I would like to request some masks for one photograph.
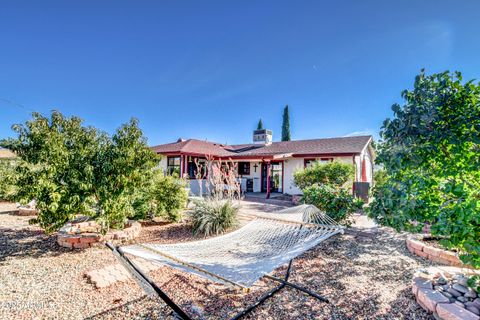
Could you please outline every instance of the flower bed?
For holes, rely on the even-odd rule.
[[[434,262],[443,264],[451,266],[455,266],[459,267],[464,265],[463,264],[456,253],[430,245],[422,241],[424,235],[410,236],[406,241],[406,246],[410,252]]]
[[[477,292],[473,289],[467,286],[467,281],[469,277],[475,274],[480,274],[480,271],[469,269],[453,267],[431,267],[426,269],[420,270],[415,273],[412,284],[412,291],[415,296],[418,303],[426,310],[433,313],[436,319],[448,320],[453,319],[476,320],[480,320],[480,299]]]
[[[125,229],[121,230],[111,230],[104,235],[100,234],[101,227],[94,221],[87,221],[85,222],[70,222],[66,224],[59,230],[57,238],[57,243],[61,246],[73,249],[79,249],[91,247],[97,243],[105,241],[118,242],[123,243],[135,239],[140,234],[141,228],[141,223],[134,221],[129,221]]]

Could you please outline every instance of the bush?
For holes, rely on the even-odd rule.
[[[14,161],[6,160],[0,160],[0,178],[1,176],[0,185],[0,200],[15,201],[17,192],[16,183],[16,176],[15,169],[16,165]]]
[[[303,200],[305,203],[314,205],[336,221],[343,224],[350,225],[351,223],[350,217],[352,213],[362,208],[363,204],[361,200],[355,198],[346,190],[325,185],[314,185],[303,189]]]
[[[193,226],[193,230],[195,234],[201,233],[207,236],[214,234],[219,234],[223,233],[229,229],[235,227],[238,223],[238,212],[240,208],[230,200],[223,201],[219,200],[205,199],[196,202],[191,214],[191,218]]]
[[[162,176],[161,172],[155,180],[152,189],[152,195],[155,215],[167,217],[165,218],[169,221],[174,222],[181,220],[181,212],[186,206],[188,198],[188,192],[186,189],[186,181],[172,176]]]
[[[315,162],[312,166],[296,172],[294,174],[294,183],[302,190],[313,185],[318,184],[328,185],[337,188],[347,188],[351,186],[346,184],[353,181],[354,170],[353,165],[334,161],[335,162],[325,163]]]
[[[406,90],[401,94],[406,103],[402,106],[397,104],[393,105],[394,119],[386,119],[382,127],[381,136],[383,141],[380,145],[377,161],[384,166],[387,174],[385,181],[375,186],[373,193],[374,199],[369,208],[369,215],[383,224],[402,230],[418,231],[426,223],[431,224],[432,235],[443,238],[442,242],[446,247],[458,249],[462,261],[474,267],[480,267],[480,178],[480,160],[478,156],[480,148],[480,86],[472,81],[464,83],[459,72],[452,74],[448,72],[426,76],[423,71],[416,77],[413,91]]]
[[[351,195],[351,188],[353,179],[354,171],[353,165],[337,162],[332,162],[324,164],[317,161],[313,166],[294,173],[294,183],[302,190],[303,194],[302,202],[314,205],[338,222],[349,225],[351,223],[350,218],[351,214],[361,207],[358,201]]]

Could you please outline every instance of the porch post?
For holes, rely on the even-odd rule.
[[[267,178],[267,182],[266,195],[266,199],[269,199],[270,197],[270,166],[271,164],[269,160],[266,164]]]
[[[180,155],[180,174],[179,172],[180,177],[178,178],[182,178],[183,177],[184,165],[184,156],[182,155]]]

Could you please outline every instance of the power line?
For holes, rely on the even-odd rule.
[[[12,101],[11,100],[0,97],[0,101],[2,101],[7,104],[26,110],[30,112],[34,112],[36,111],[22,104]]]

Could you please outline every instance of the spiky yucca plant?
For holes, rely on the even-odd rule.
[[[193,230],[195,234],[200,233],[209,236],[214,234],[217,235],[225,232],[229,229],[238,225],[238,216],[239,206],[234,204],[231,200],[225,200],[206,199],[196,202],[191,214],[191,218],[193,226]]]

